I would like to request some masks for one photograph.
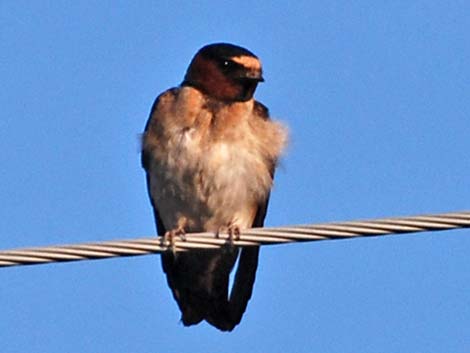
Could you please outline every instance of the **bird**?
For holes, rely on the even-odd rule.
[[[192,59],[181,84],[160,94],[153,104],[142,138],[141,162],[146,174],[147,188],[154,215],[158,234],[171,242],[179,235],[184,241],[186,232],[211,232],[216,235],[227,232],[232,240],[244,229],[263,226],[276,167],[287,143],[287,129],[282,123],[272,120],[266,107],[253,98],[258,84],[264,81],[261,62],[257,56],[243,47],[228,43],[214,43],[202,47]],[[259,258],[259,246],[238,248],[232,244],[218,249],[196,249],[183,252],[165,251],[160,257],[168,284],[181,312],[181,321],[185,327],[204,321],[222,331],[232,331],[240,322],[252,295]],[[238,258],[237,268],[229,296],[229,276]]]

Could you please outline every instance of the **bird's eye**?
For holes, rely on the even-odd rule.
[[[219,61],[220,68],[224,71],[227,72],[237,71],[236,70],[240,69],[240,65],[233,61],[229,59],[223,59]]]

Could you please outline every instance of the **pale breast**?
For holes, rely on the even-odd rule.
[[[185,111],[184,106],[189,106],[178,100],[194,92],[182,92],[171,110],[179,116],[171,118],[166,110],[166,118],[155,117],[166,123],[152,148],[153,156],[149,180],[151,193],[166,228],[171,229],[184,225],[188,231],[217,231],[219,227],[235,224],[242,228],[251,227],[259,203],[266,198],[272,185],[271,170],[285,143],[285,131],[280,125],[253,115],[253,101],[240,103],[213,111],[205,109],[202,101],[192,97],[191,112]],[[194,109],[196,102],[201,102],[199,109]]]

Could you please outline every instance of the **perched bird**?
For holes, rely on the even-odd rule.
[[[154,103],[143,135],[142,148],[142,165],[146,172],[148,191],[153,208],[158,234],[170,239],[186,232],[226,232],[235,237],[241,229],[263,226],[275,167],[286,142],[286,129],[280,124],[270,120],[267,108],[252,98],[259,81],[264,82],[260,60],[247,49],[227,43],[216,43],[204,47],[197,52],[190,64],[183,81],[179,87],[169,89],[160,95]],[[176,253],[171,251],[162,254],[162,264],[168,283],[182,313],[182,321],[185,326],[197,324],[203,320],[223,331],[230,331],[240,322],[252,293],[258,262],[259,247],[247,247],[240,250],[232,245],[221,249],[197,250]],[[229,296],[229,275],[240,253],[239,261],[233,285]]]

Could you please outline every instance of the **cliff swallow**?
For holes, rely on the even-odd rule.
[[[148,191],[153,208],[158,234],[169,237],[187,232],[215,232],[226,231],[235,236],[241,229],[263,226],[276,165],[286,142],[286,129],[279,123],[270,120],[267,108],[252,98],[256,88],[263,79],[261,62],[253,53],[241,47],[225,43],[216,43],[204,47],[197,52],[191,62],[181,85],[170,89],[161,94],[154,103],[143,135],[142,164],[146,172]],[[175,253],[171,251],[162,254],[162,264],[169,286],[182,314],[181,320],[185,326],[197,324],[203,320],[223,331],[230,331],[240,322],[252,293],[258,262],[259,247],[236,248],[229,246],[221,249],[197,250]],[[239,255],[239,261],[233,285],[229,296],[229,275]]]

